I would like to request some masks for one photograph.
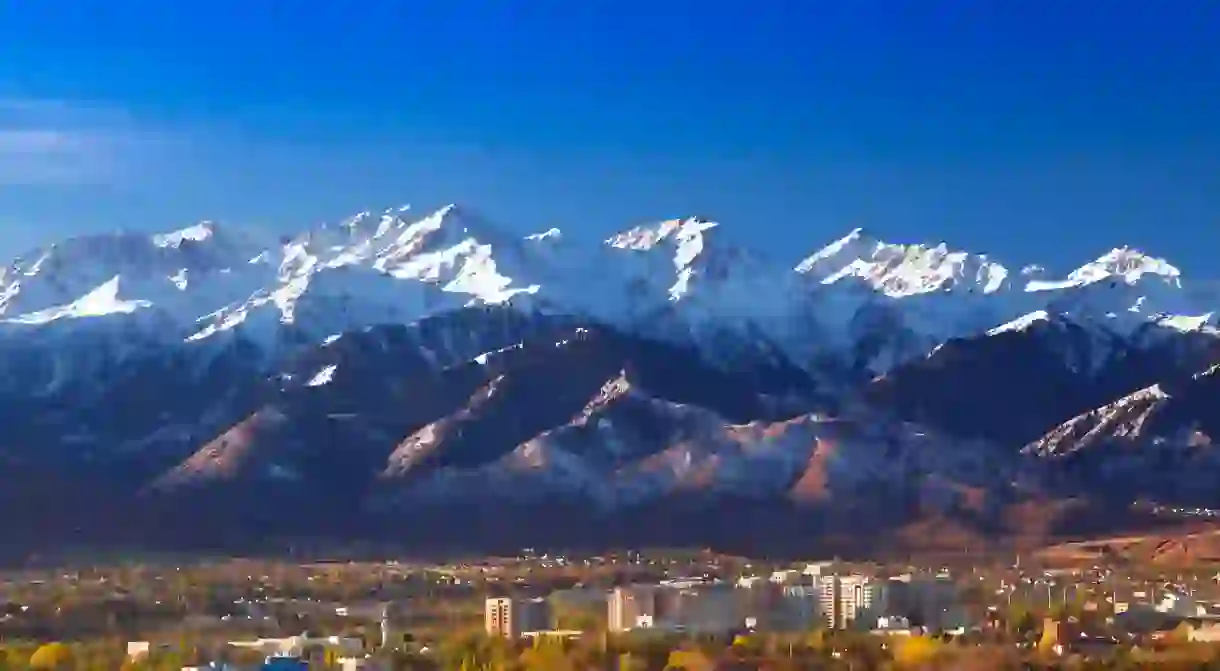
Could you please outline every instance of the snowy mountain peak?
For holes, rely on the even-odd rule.
[[[560,229],[553,227],[545,231],[528,235],[524,238],[527,240],[532,241],[560,240],[562,236]]]
[[[987,331],[987,334],[993,336],[1003,333],[1016,331],[1017,332],[1028,330],[1038,324],[1048,322],[1052,320],[1051,315],[1045,310],[1037,310],[1021,316],[1011,321],[991,329]]]
[[[695,217],[673,219],[650,225],[637,226],[607,239],[604,243],[614,249],[636,252],[651,252],[664,249],[673,254],[664,262],[670,264],[676,274],[669,289],[670,300],[677,300],[687,294],[696,275],[706,272],[723,279],[729,272],[729,267],[745,255],[735,248],[723,246],[716,255],[709,255],[711,240],[707,232],[717,227],[718,223]],[[670,278],[666,277],[663,281],[670,282]]]
[[[73,319],[87,317],[95,317],[113,314],[129,314],[139,309],[150,307],[152,303],[146,300],[125,300],[120,297],[120,277],[115,276],[90,291],[76,300],[66,304],[18,316],[5,321],[23,324],[43,324],[63,318]]]
[[[671,219],[654,224],[637,226],[608,238],[604,243],[612,247],[641,251],[651,250],[662,244],[669,244],[680,248],[685,245],[702,248],[704,241],[704,232],[716,227],[717,223],[693,217],[682,219]]]
[[[472,228],[476,226],[472,215],[461,209],[455,204],[449,204],[437,210],[411,225],[407,230],[417,236],[428,234],[443,230],[449,230],[455,235],[467,235],[473,233]]]
[[[397,234],[389,244],[377,252],[378,260],[376,265],[379,269],[393,272],[395,265],[413,259],[435,268],[436,263],[454,264],[467,257],[476,256],[490,258],[493,251],[515,253],[525,238],[509,234],[488,223],[472,212],[451,203],[416,221],[394,230]]]
[[[1149,256],[1138,250],[1127,247],[1116,248],[1072,272],[1068,277],[1069,281],[1085,284],[1104,280],[1119,279],[1128,284],[1136,284],[1145,274],[1157,276],[1167,283],[1176,286],[1180,284],[1180,270],[1163,259]]]
[[[102,302],[96,292],[114,289],[115,305],[145,307],[152,304],[163,305],[174,302],[188,287],[205,289],[209,294],[214,289],[227,300],[242,299],[268,278],[245,272],[269,247],[238,231],[208,221],[172,232],[152,235],[142,232],[130,232],[77,236],[32,251],[13,261],[8,269],[0,275],[0,314],[10,318],[26,316],[37,322],[48,315],[67,317],[103,315],[135,311],[126,309],[92,309]],[[117,284],[121,280],[129,301],[117,300]],[[182,305],[189,310],[200,306]],[[235,280],[220,279],[223,274]]]
[[[673,302],[700,295],[709,300],[700,309],[722,308],[740,312],[739,303],[746,292],[756,299],[758,286],[766,283],[774,291],[786,281],[784,269],[751,252],[711,233],[719,223],[698,217],[689,217],[635,227],[611,237],[604,241],[606,249],[611,250],[615,264],[626,271],[633,302],[642,300],[638,287],[649,287],[644,293],[655,296],[664,296],[664,301]]]
[[[864,229],[857,227],[841,238],[832,242],[800,262],[796,267],[796,271],[819,280],[824,280],[855,260],[872,258],[885,245],[866,233]]]
[[[951,250],[944,242],[933,246],[884,243],[870,236],[863,229],[855,228],[847,235],[833,242],[800,262],[796,267],[797,272],[824,284],[830,284],[849,279],[861,282],[891,297],[900,297],[963,288],[969,292],[992,293],[1006,286],[1009,273],[1005,267],[989,260],[986,256]]]
[[[1105,329],[1131,332],[1150,322],[1198,331],[1215,324],[1216,292],[1180,290],[1178,268],[1129,248],[1116,249],[1071,274],[1049,282],[1041,268],[1028,267],[1015,274],[983,255],[958,251],[945,244],[890,244],[857,227],[799,262],[794,269],[727,240],[716,222],[698,217],[672,219],[628,229],[597,244],[584,246],[552,229],[532,235],[493,226],[467,208],[453,204],[420,213],[403,207],[361,212],[335,225],[321,225],[293,238],[262,244],[242,230],[207,222],[153,237],[145,233],[87,236],[39,250],[0,271],[0,317],[42,322],[61,317],[128,313],[144,307],[196,340],[239,327],[247,337],[279,348],[283,325],[293,324],[293,338],[320,338],[373,324],[411,322],[458,307],[506,303],[548,312],[578,314],[654,337],[707,348],[728,361],[740,349],[776,348],[794,361],[814,361],[825,347],[852,353],[863,333],[883,344],[867,363],[874,374],[929,351],[948,339],[1021,329],[1055,316],[1104,324]]]
[[[199,340],[234,328],[273,327],[264,333],[272,335],[277,325],[288,324],[317,333],[335,333],[372,323],[407,323],[435,312],[471,304],[502,303],[517,295],[537,293],[540,285],[524,282],[537,265],[527,252],[525,238],[500,232],[464,208],[449,204],[414,221],[404,218],[405,206],[384,211],[379,217],[367,211],[345,220],[338,229],[322,226],[283,246],[274,281],[237,302],[220,307],[201,320],[206,325],[189,338]]]
[[[158,247],[168,247],[179,248],[186,242],[201,242],[215,236],[217,225],[213,222],[205,221],[192,226],[168,233],[153,235],[153,244]]]

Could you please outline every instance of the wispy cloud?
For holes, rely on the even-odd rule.
[[[156,143],[156,134],[140,127],[131,117],[120,110],[94,105],[76,104],[64,101],[37,99],[0,98],[0,186],[106,184],[122,179],[131,165]]]

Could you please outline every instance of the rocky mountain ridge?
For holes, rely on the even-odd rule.
[[[1103,500],[1114,518],[1087,524],[1126,524],[1122,504],[1143,497],[1205,505],[1215,496],[1204,484],[1173,488],[1180,478],[1203,484],[1215,474],[1209,411],[1220,348],[1210,285],[1193,286],[1167,261],[1121,247],[1056,280],[1038,267],[1012,271],[991,258],[934,246],[885,244],[858,230],[789,265],[725,243],[713,222],[693,218],[635,227],[592,247],[573,244],[554,229],[530,236],[511,235],[462,208],[449,206],[416,218],[402,207],[270,242],[231,227],[208,223],[157,236],[122,234],[76,238],[27,254],[0,271],[0,450],[11,478],[46,478],[117,501],[117,507],[159,529],[193,520],[192,534],[330,533],[363,525],[420,542],[461,540],[459,519],[476,538],[493,518],[510,528],[493,532],[508,543],[520,521],[556,514],[555,539],[601,524],[626,541],[649,528],[649,538],[719,539],[718,519],[774,517],[807,530],[809,543],[841,533],[847,520],[897,529],[935,517],[986,537],[1023,532],[1011,512],[1025,506],[1074,511]],[[66,496],[54,519],[86,519]],[[22,497],[14,493],[0,517],[20,516]],[[1078,522],[1069,511],[1050,525],[1068,531]],[[758,540],[784,532],[754,524]]]

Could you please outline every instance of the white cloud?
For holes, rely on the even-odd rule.
[[[120,110],[91,105],[80,105],[54,100],[0,98],[0,186],[98,184],[112,183],[122,178],[131,166],[155,144],[155,134],[142,129],[127,115]]]

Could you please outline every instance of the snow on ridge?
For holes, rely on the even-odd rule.
[[[987,335],[992,336],[1011,331],[1023,331],[1028,329],[1038,323],[1049,321],[1049,314],[1044,310],[1038,310],[1022,316],[1016,319],[991,329],[987,331]]]
[[[883,244],[865,233],[864,228],[856,227],[845,236],[829,244],[802,260],[795,268],[796,272],[804,274],[814,272],[822,263],[830,260],[845,252],[851,251],[853,256],[860,256],[866,253],[870,255]]]
[[[557,228],[553,227],[545,231],[538,233],[527,235],[525,239],[528,240],[536,241],[552,239],[557,239],[561,237],[561,231]]]
[[[562,237],[558,228],[528,235],[496,229],[463,207],[451,204],[422,215],[404,207],[365,212],[265,247],[251,244],[207,222],[172,233],[84,245],[0,271],[0,309],[32,323],[64,317],[128,313],[155,304],[161,313],[168,303],[195,341],[241,326],[245,335],[274,343],[280,325],[305,323],[318,339],[373,320],[410,322],[432,313],[469,305],[501,304],[519,297],[536,309],[582,314],[649,336],[677,338],[716,350],[729,334],[749,347],[765,342],[801,362],[819,354],[810,347],[849,349],[861,333],[894,328],[914,338],[868,364],[874,372],[926,353],[947,339],[1025,328],[1048,315],[1095,316],[1120,329],[1154,321],[1179,330],[1210,330],[1215,309],[1210,293],[1187,296],[1180,290],[1178,268],[1128,248],[1117,249],[1052,283],[1041,268],[1028,267],[1015,274],[987,256],[934,245],[884,243],[859,227],[793,265],[777,264],[718,238],[718,223],[692,216],[629,228],[597,245],[581,245]],[[94,294],[113,266],[123,281],[124,301],[115,287],[109,308]],[[1099,280],[1121,281],[1117,291]]]
[[[17,316],[2,321],[11,323],[30,324],[44,324],[63,318],[74,318],[94,317],[115,314],[129,314],[143,308],[152,307],[152,302],[145,300],[124,300],[119,298],[120,278],[116,276],[71,303]]]
[[[332,364],[324,367],[315,374],[306,384],[307,387],[318,387],[326,385],[332,381],[337,370],[337,365]]]
[[[200,242],[211,238],[215,233],[215,223],[205,221],[192,226],[168,233],[154,235],[152,239],[155,246],[160,247],[180,247],[185,241]]]
[[[1147,277],[1158,280],[1167,285],[1176,289],[1181,288],[1181,274],[1180,269],[1161,258],[1149,256],[1138,250],[1124,246],[1112,250],[1094,260],[1079,267],[1060,280],[1039,277],[1029,282],[1026,287],[1028,292],[1051,291],[1079,287],[1106,281],[1118,281],[1131,286],[1138,284]]]
[[[1027,292],[1057,291],[1109,280],[1135,285],[1146,279],[1157,279],[1175,288],[1181,288],[1181,270],[1162,258],[1150,256],[1132,247],[1119,247],[1076,269],[1061,279],[1053,279],[1041,265],[1027,265],[1014,275],[1008,268],[985,255],[952,250],[943,242],[936,244],[893,244],[876,239],[859,227],[803,259],[795,267],[795,271],[829,285],[848,278],[858,278],[889,297],[898,298],[946,290],[962,286],[990,294],[1020,286]]]
[[[1168,315],[1158,319],[1156,323],[1183,333],[1194,332],[1215,332],[1215,312],[1208,312],[1201,315]]]
[[[713,233],[720,226],[717,222],[697,217],[689,217],[633,227],[604,240],[600,250],[607,265],[596,270],[614,277],[617,287],[606,293],[606,305],[594,307],[593,314],[607,317],[614,323],[637,323],[657,337],[665,330],[675,337],[699,338],[694,333],[741,328],[741,323],[760,319],[771,321],[790,319],[800,295],[792,286],[792,274],[780,264]]]
[[[387,210],[379,217],[368,211],[342,221],[337,230],[324,225],[283,245],[275,283],[251,294],[246,301],[224,307],[207,318],[207,324],[187,339],[194,342],[238,327],[263,330],[262,338],[271,340],[278,325],[293,324],[330,333],[373,323],[408,323],[433,312],[475,304],[501,304],[517,296],[537,293],[542,285],[524,279],[536,260],[524,257],[526,240],[502,233],[458,206],[449,204],[414,221],[402,218],[405,207]]]
[[[1114,249],[1090,263],[1086,264],[1069,274],[1068,279],[1085,283],[1094,282],[1117,277],[1129,284],[1133,284],[1146,274],[1158,276],[1175,285],[1178,284],[1181,274],[1179,269],[1163,259],[1149,256],[1128,246]]]
[[[438,284],[447,292],[469,294],[473,299],[486,303],[502,303],[519,294],[537,293],[541,286],[511,277],[504,265],[516,261],[523,265],[524,259],[519,259],[523,252],[518,240],[487,225],[455,204],[451,204],[404,228],[394,244],[380,251],[374,266],[396,278],[418,280]]]
[[[933,246],[914,244],[889,244],[869,236],[860,228],[855,228],[846,236],[835,241],[799,262],[794,271],[829,286],[851,277],[892,298],[899,298],[959,288],[989,294],[1005,288],[1009,274],[1007,268],[984,255],[952,250],[943,242]]]
[[[717,227],[718,223],[701,219],[695,216],[682,219],[672,219],[653,224],[638,225],[615,235],[605,240],[605,244],[618,249],[642,251],[650,250],[665,242],[673,243],[676,248],[675,265],[685,266],[702,250],[704,243],[704,231]]]

